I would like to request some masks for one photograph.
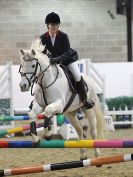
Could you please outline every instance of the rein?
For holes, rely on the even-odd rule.
[[[43,87],[43,89],[47,89],[48,88],[52,85],[53,85],[56,80],[57,80],[59,73],[59,71],[57,65],[54,65],[56,68],[57,73],[55,78],[53,82],[47,86],[45,87]],[[47,68],[37,77],[39,78],[43,73],[46,74],[45,73],[47,70],[51,65],[50,63]],[[42,82],[42,80],[44,76],[43,74],[41,80],[41,84]],[[39,82],[38,83],[40,86]],[[37,81],[38,81],[38,80],[37,79]]]
[[[33,90],[33,87],[35,83],[39,84],[43,92],[43,88],[42,84],[41,85],[38,81],[38,79],[41,75],[43,79],[45,73],[50,66],[50,65],[49,63],[48,67],[37,76],[35,74],[34,78],[35,78],[33,81],[31,85],[31,93],[32,97],[34,94],[32,90]],[[38,62],[40,66],[40,70],[41,70],[41,66],[39,62]],[[41,78],[41,83],[42,83],[42,79]]]
[[[47,86],[45,87],[43,87],[42,82],[42,81],[44,77],[45,73],[47,70],[51,65],[49,64],[47,68],[41,73],[37,76],[39,77],[36,77],[36,82],[41,88],[42,89],[43,97],[44,100],[46,105],[48,105],[47,100],[45,96],[44,88],[45,89],[46,89],[53,85],[56,80],[57,80],[59,73],[58,67],[55,65],[54,66],[56,67],[57,73],[55,78],[53,82]],[[39,80],[38,80],[40,76],[42,76],[41,81],[39,84]],[[31,89],[31,91],[33,87],[32,85]],[[35,82],[33,82],[33,86],[34,84]]]

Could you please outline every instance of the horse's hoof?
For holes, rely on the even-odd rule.
[[[87,156],[83,158],[80,158],[81,161],[86,160],[87,160]]]
[[[50,136],[44,136],[44,139],[48,141],[50,141],[52,139],[52,135]]]
[[[40,144],[40,140],[37,142],[33,142],[33,146],[38,147]]]
[[[110,166],[106,167],[109,169],[112,168],[111,164]]]
[[[33,144],[36,144],[40,142],[40,138],[36,135],[32,133],[31,132],[32,140]]]
[[[102,167],[102,165],[96,165],[97,168]]]

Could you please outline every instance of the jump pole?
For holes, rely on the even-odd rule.
[[[37,143],[35,144],[31,141],[9,141],[3,140],[1,141],[0,142],[0,148],[133,148],[133,140],[127,140],[123,141],[119,140],[112,140],[114,141],[108,140],[74,140],[76,141],[54,140],[47,141],[45,140],[41,140]]]
[[[51,171],[61,170],[68,169],[84,167],[95,166],[99,166],[105,164],[117,163],[129,161],[133,161],[133,154],[126,154],[124,155],[118,155],[110,157],[108,157],[94,158],[85,160],[77,161],[64,162],[62,163],[49,164],[37,166],[26,167],[20,168],[6,169],[0,170],[0,177],[7,176],[19,175],[26,174],[37,173]]]
[[[27,115],[23,116],[0,116],[0,121],[16,121],[25,120],[29,120],[29,116]]]
[[[28,125],[23,125],[25,126],[13,128],[5,130],[0,130],[0,138],[4,137],[5,135],[14,133],[23,132],[29,130],[30,130],[30,126]],[[36,128],[42,127],[44,124],[45,123],[38,123],[36,126]],[[44,128],[43,127],[43,129],[44,129]]]
[[[29,116],[27,115],[23,115],[19,116],[0,116],[0,121],[18,121],[25,120],[29,120]],[[40,114],[38,114],[37,117],[39,119],[43,119],[46,117],[44,115]]]

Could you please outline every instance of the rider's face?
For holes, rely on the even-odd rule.
[[[57,30],[58,32],[59,24],[51,23],[48,24],[48,29],[51,35],[52,33],[52,35],[55,34],[56,34]]]

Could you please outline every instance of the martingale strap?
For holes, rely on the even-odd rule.
[[[76,92],[72,92],[71,96],[67,104],[66,105],[63,110],[63,113],[68,109],[74,100],[77,93]]]

